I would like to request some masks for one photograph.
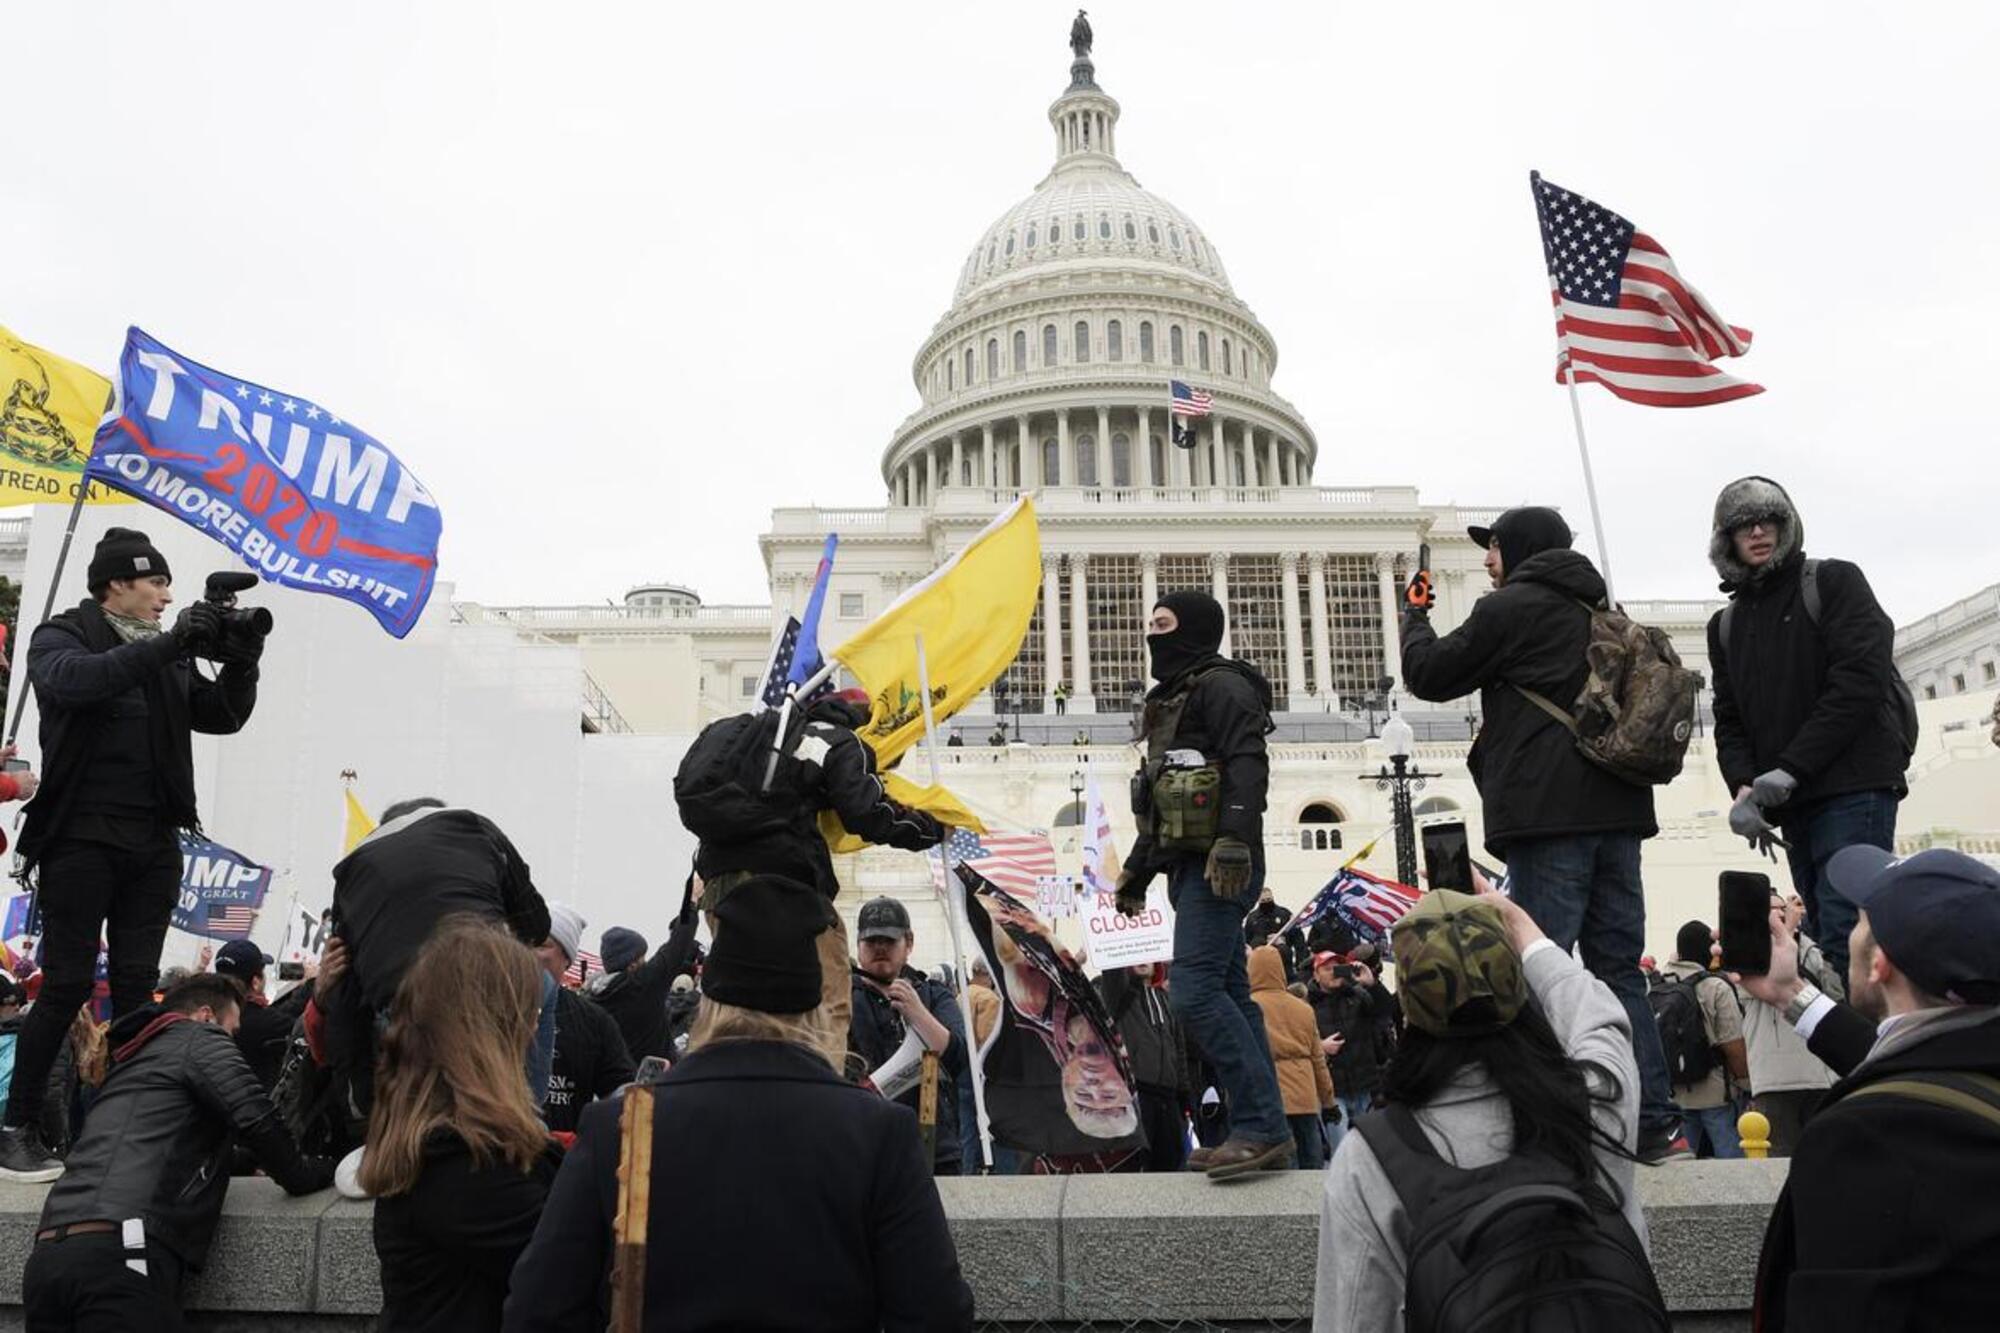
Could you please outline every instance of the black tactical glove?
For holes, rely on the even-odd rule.
[[[1205,878],[1211,890],[1216,896],[1233,899],[1241,895],[1249,886],[1253,868],[1251,850],[1247,844],[1235,837],[1224,836],[1217,839],[1211,848],[1205,868]]]
[[[222,627],[221,614],[216,607],[206,602],[199,601],[190,604],[180,612],[170,632],[183,653],[206,656],[212,654],[220,639]]]
[[[1129,869],[1121,871],[1117,883],[1115,901],[1118,910],[1125,916],[1135,916],[1144,911],[1149,884]]]

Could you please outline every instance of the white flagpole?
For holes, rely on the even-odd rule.
[[[948,838],[938,846],[945,891],[945,912],[960,980],[959,998],[964,1029],[969,1074],[973,1089],[983,1168],[990,1173],[992,1162],[991,1129],[984,1096],[983,1070],[980,1058],[969,991],[971,984],[960,920],[965,908],[964,887],[954,877]],[[941,785],[939,750],[923,636],[919,632],[915,640],[920,691],[932,788]],[[969,918],[964,929],[970,930]]]
[[[808,696],[835,673],[839,668],[838,662],[828,657],[819,672],[795,689],[788,690],[781,706],[777,729],[763,778],[761,791],[768,792],[774,779],[775,772],[796,700],[801,696]]]
[[[1561,338],[1565,376],[1599,556],[1599,570],[1606,584],[1608,605],[1616,605],[1607,539],[1601,513],[1581,410],[1574,370],[1574,353],[1570,343],[1566,322],[1561,319],[1559,306],[1559,330]],[[1552,273],[1550,279],[1559,301],[1561,294],[1559,282]]]

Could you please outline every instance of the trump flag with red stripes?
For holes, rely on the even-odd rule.
[[[1621,399],[1654,407],[1705,406],[1763,393],[1763,386],[1732,377],[1713,363],[1719,358],[1741,356],[1750,349],[1751,331],[1731,324],[1680,274],[1664,247],[1625,218],[1587,198],[1530,173],[1555,311],[1560,345],[1556,377],[1561,384],[1572,365],[1576,383],[1599,383]]]

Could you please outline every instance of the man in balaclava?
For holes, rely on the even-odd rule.
[[[1841,847],[1860,843],[1892,850],[1899,801],[1906,792],[1904,774],[1915,743],[1915,709],[1893,661],[1893,624],[1879,606],[1861,569],[1846,561],[1805,557],[1802,522],[1786,490],[1770,479],[1751,475],[1728,484],[1716,500],[1708,555],[1732,601],[1708,623],[1707,636],[1713,683],[1717,761],[1734,799],[1730,828],[1773,859],[1773,826],[1782,830],[1795,888],[1807,907],[1807,934],[1820,943],[1831,969],[1844,976],[1857,910],[1823,879],[1826,863]]]
[[[1495,590],[1477,601],[1463,623],[1441,638],[1430,624],[1431,591],[1425,576],[1414,575],[1406,592],[1400,641],[1405,688],[1419,699],[1445,703],[1479,690],[1484,723],[1466,762],[1482,798],[1486,848],[1506,863],[1513,897],[1561,949],[1581,943],[1584,964],[1617,995],[1629,1014],[1641,1081],[1640,1152],[1655,1161],[1675,1152],[1680,1119],[1639,962],[1645,940],[1645,910],[1640,873],[1640,842],[1657,833],[1652,790],[1620,779],[1585,759],[1558,713],[1569,708],[1586,682],[1591,609],[1605,604],[1606,585],[1587,557],[1573,549],[1569,526],[1553,508],[1525,507],[1504,511],[1491,525],[1468,528],[1469,538],[1486,551],[1485,565]]]
[[[1262,820],[1269,782],[1265,737],[1271,729],[1272,687],[1252,666],[1219,654],[1225,626],[1224,609],[1204,592],[1170,592],[1153,608],[1146,642],[1156,686],[1147,696],[1142,719],[1148,753],[1134,789],[1140,833],[1118,881],[1117,903],[1128,915],[1142,911],[1150,881],[1164,871],[1176,916],[1169,1003],[1216,1073],[1230,1104],[1231,1136],[1220,1146],[1190,1154],[1189,1163],[1217,1180],[1290,1165],[1294,1151],[1260,1010],[1251,999],[1244,945],[1244,919],[1264,883]]]

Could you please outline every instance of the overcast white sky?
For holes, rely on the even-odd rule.
[[[93,3],[11,6],[6,100],[14,130],[1,215],[0,324],[110,372],[128,322],[218,368],[314,397],[390,444],[440,498],[446,578],[484,602],[597,602],[646,577],[687,581],[712,602],[765,597],[756,539],[774,505],[881,503],[880,450],[917,400],[908,369],[980,231],[1039,181],[1053,154],[1044,109],[1066,84],[1071,4],[939,4]],[[1588,523],[1525,177],[1531,167],[1624,213],[1671,248],[1684,274],[1757,342],[1738,370],[1770,391],[1745,403],[1667,413],[1584,392],[1621,596],[1706,596],[1708,512],[1720,483],[1751,470],[1783,479],[1806,514],[1810,550],[1859,560],[1900,622],[1997,579],[1995,413],[1997,6],[1822,3],[1205,4],[1098,0],[1098,81],[1124,105],[1119,141],[1125,166],[1202,225],[1281,350],[1276,382],[1318,431],[1321,484],[1415,483],[1429,501],[1556,503]]]

